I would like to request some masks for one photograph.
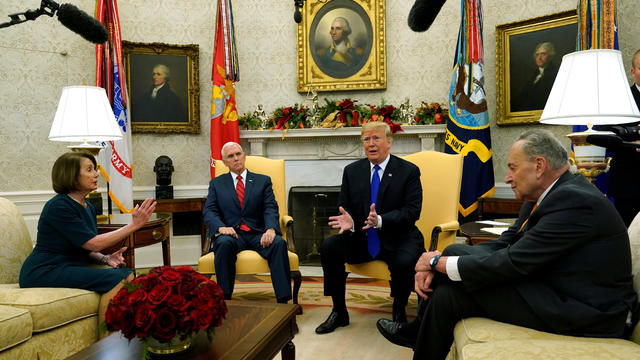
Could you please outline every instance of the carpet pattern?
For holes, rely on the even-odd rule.
[[[373,310],[382,313],[391,313],[393,300],[390,294],[388,283],[375,279],[364,279],[349,279],[345,296],[347,307],[353,309]],[[238,279],[235,284],[233,296],[234,300],[274,301],[275,297],[272,285],[268,276],[253,276],[253,279]],[[331,298],[323,295],[323,285],[321,277],[310,277],[304,276],[299,295],[299,302],[304,308],[308,306],[331,306]],[[409,316],[415,315],[417,304],[417,296],[412,292],[406,311]]]

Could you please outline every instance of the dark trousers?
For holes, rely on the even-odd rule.
[[[324,276],[324,296],[340,297],[343,304],[346,288],[345,263],[354,264],[367,262],[375,259],[368,253],[366,242],[353,240],[345,234],[330,237],[324,240],[321,250],[321,260]],[[400,302],[402,306],[406,306],[406,302],[414,286],[415,263],[424,250],[420,245],[408,245],[393,251],[382,249],[375,260],[382,260],[387,263],[391,274],[390,286],[391,290],[391,296]]]
[[[237,253],[244,250],[253,250],[259,253],[261,257],[267,260],[270,268],[272,282],[277,300],[291,300],[290,269],[287,248],[287,244],[281,236],[276,235],[271,245],[264,249],[260,243],[262,233],[257,231],[252,230],[248,232],[237,230],[238,238],[224,235],[220,235],[214,239],[212,246],[212,250],[215,254],[214,260],[217,282],[221,287],[226,298],[230,299],[233,292],[236,273],[236,267]]]
[[[508,286],[491,287],[480,291],[468,292],[464,286],[463,282],[449,280],[446,274],[438,273],[432,284],[434,291],[426,301],[421,299],[418,309],[418,318],[408,326],[419,328],[417,338],[414,359],[445,359],[453,342],[453,331],[457,322],[467,317],[486,317],[499,321],[547,332],[552,330],[543,321],[539,319],[514,287]],[[448,247],[444,250],[443,255],[450,256],[470,254],[484,250],[461,244],[456,244]]]

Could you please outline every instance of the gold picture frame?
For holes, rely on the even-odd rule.
[[[123,58],[130,104],[132,133],[200,133],[199,88],[199,48],[197,44],[181,45],[176,45],[161,43],[142,43],[123,41]]]
[[[306,93],[312,88],[318,91],[332,91],[386,89],[385,14],[385,0],[335,0],[331,1],[307,0],[302,12],[302,21],[297,27],[297,92]],[[346,30],[334,36],[346,36],[346,41],[340,43],[349,45],[344,49],[336,51],[331,33],[332,23],[346,20],[347,24],[339,27],[350,28],[350,34]]]
[[[496,58],[497,94],[497,125],[514,125],[538,123],[563,55],[575,51],[577,31],[577,14],[576,9],[496,26]],[[535,55],[537,50],[539,54],[539,59]]]

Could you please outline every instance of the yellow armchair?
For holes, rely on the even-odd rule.
[[[459,228],[458,217],[458,205],[460,193],[463,159],[463,155],[453,155],[432,151],[424,151],[412,154],[403,157],[404,159],[413,163],[419,167],[421,175],[421,182],[423,193],[423,199],[421,213],[416,225],[424,236],[425,248],[431,251],[437,249],[441,251],[447,246],[455,242],[456,233]],[[358,264],[346,264],[346,271],[355,273],[375,278],[390,280],[390,274],[386,263],[378,260]]]
[[[294,284],[292,293],[293,303],[298,304],[298,295],[301,284],[301,274],[299,270],[299,259],[295,252],[295,248],[291,234],[293,218],[286,214],[286,196],[284,160],[278,160],[270,159],[258,156],[246,156],[246,166],[250,171],[271,177],[275,199],[278,204],[280,219],[280,224],[283,236],[288,245],[288,254],[292,279]],[[260,256],[257,252],[250,250],[245,250],[238,253],[236,264],[236,274],[247,274],[266,273],[270,271],[267,261]],[[214,253],[208,252],[209,248],[204,248],[204,255],[199,258],[198,265],[198,272],[205,274],[215,274],[214,259]],[[218,159],[215,164],[216,168],[216,177],[228,173],[229,169]]]

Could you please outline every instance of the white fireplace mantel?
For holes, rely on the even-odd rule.
[[[361,127],[349,127],[334,129],[319,128],[309,129],[290,129],[283,138],[283,132],[279,130],[240,130],[240,138],[248,154],[288,160],[339,160],[356,159],[364,157],[364,151],[360,139]],[[444,134],[446,130],[446,125],[423,125],[403,126],[403,132],[397,132],[393,137],[392,153],[400,156],[426,150],[443,151],[444,145]]]

